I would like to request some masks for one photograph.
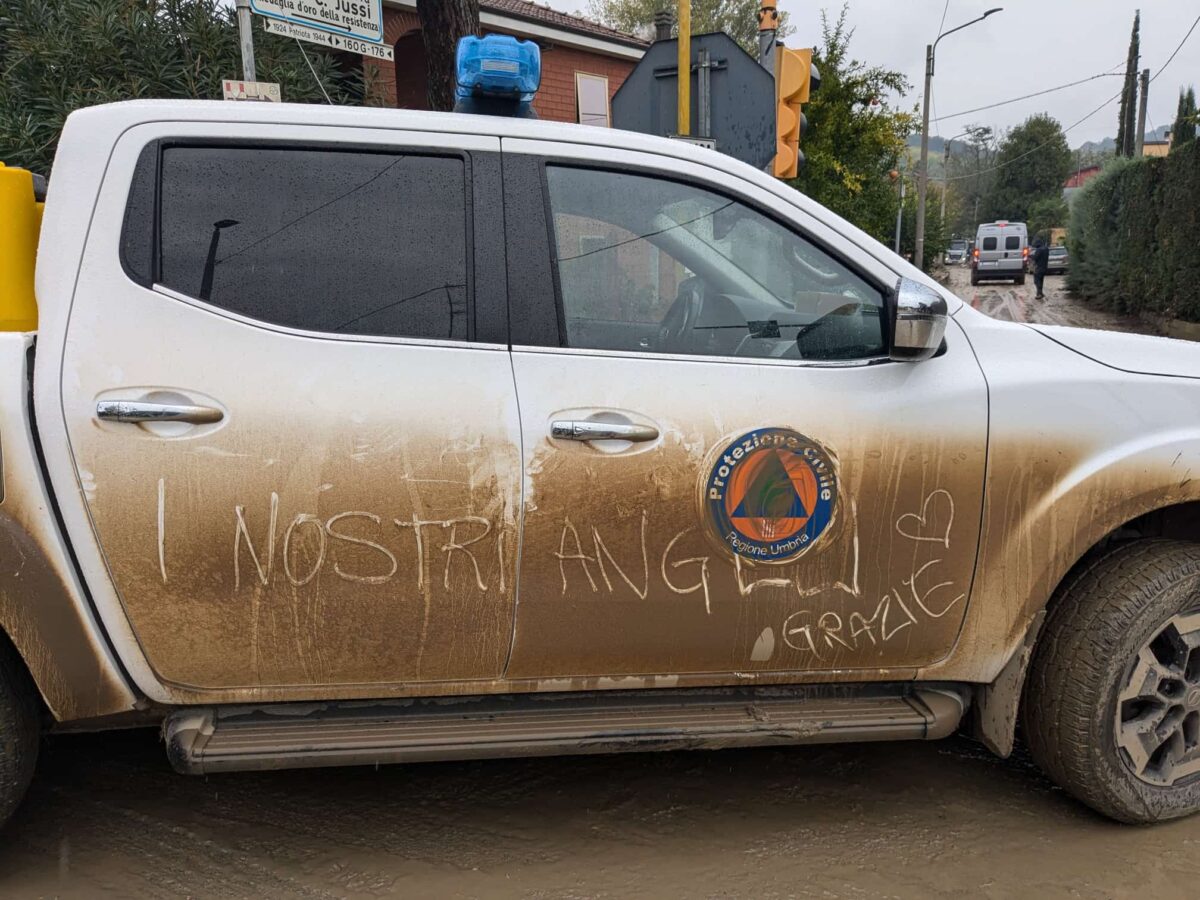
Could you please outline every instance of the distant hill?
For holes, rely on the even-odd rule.
[[[1173,123],[1161,126],[1151,131],[1147,131],[1146,140],[1155,140],[1159,141],[1166,140]]]
[[[1085,142],[1075,149],[1085,153],[1110,153],[1114,151],[1116,146],[1115,138],[1111,137],[1107,137],[1100,141],[1091,141]]]
[[[931,155],[943,153],[945,141],[943,137],[931,135],[929,142],[929,151]],[[908,147],[920,149],[921,135],[918,133],[909,136],[906,143]],[[956,145],[961,142],[955,141]]]

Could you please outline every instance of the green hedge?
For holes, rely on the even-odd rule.
[[[1200,322],[1200,141],[1194,141],[1163,158],[1116,161],[1089,182],[1076,199],[1071,210],[1069,247],[1072,255],[1068,284],[1077,294],[1116,312],[1136,314],[1147,313]]]

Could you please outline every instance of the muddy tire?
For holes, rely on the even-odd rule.
[[[12,647],[0,632],[0,829],[4,825],[20,803],[32,779],[40,743],[39,710],[35,689]]]
[[[1024,286],[1026,282],[1026,275],[1021,275],[1015,280],[1015,284],[1019,286]]]
[[[1200,810],[1200,545],[1163,540],[1134,541],[1101,557],[1076,573],[1056,599],[1034,652],[1022,704],[1022,728],[1032,756],[1046,774],[1081,801],[1105,815],[1126,823],[1150,823],[1185,816]]]

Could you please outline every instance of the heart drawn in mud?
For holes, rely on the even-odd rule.
[[[897,520],[895,526],[898,533],[914,541],[933,542],[941,544],[949,550],[950,544],[950,534],[954,518],[954,503],[952,495],[944,489],[936,489],[926,497],[920,514],[906,513]],[[943,533],[929,533],[934,527],[934,523],[940,519],[939,508],[945,509],[946,523]]]

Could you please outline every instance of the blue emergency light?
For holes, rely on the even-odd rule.
[[[456,95],[460,98],[479,96],[511,98],[527,102],[532,100],[540,85],[540,49],[536,43],[504,35],[491,34],[484,37],[467,36],[459,39],[456,56],[457,82]]]

